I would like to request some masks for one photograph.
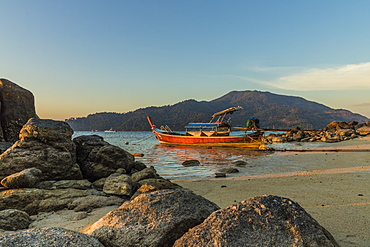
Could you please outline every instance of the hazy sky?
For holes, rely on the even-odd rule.
[[[268,91],[279,94],[299,96],[324,104],[330,107],[347,109],[370,117],[370,1],[316,0],[299,1],[293,0],[240,0],[174,0],[170,1],[154,0],[110,1],[84,0],[0,0],[1,17],[0,26],[0,78],[6,78],[31,91],[35,95],[37,113],[42,118],[63,119],[82,116],[103,111],[125,112],[149,106],[159,106],[171,104],[188,99],[213,100],[231,91],[251,90]]]

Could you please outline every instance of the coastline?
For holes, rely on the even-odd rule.
[[[173,182],[206,198],[223,208],[252,197],[267,194],[289,198],[298,203],[316,220],[332,234],[340,246],[370,246],[370,239],[369,235],[370,229],[370,194],[368,190],[370,186],[370,167],[369,152],[325,152],[321,150],[335,148],[339,150],[348,149],[358,150],[363,149],[370,149],[370,136],[337,143],[314,145],[309,148],[311,152],[278,152],[248,160],[247,167],[237,167],[244,170],[240,175],[231,175],[225,178],[210,178],[194,180],[173,180]],[[94,209],[90,212],[76,212],[72,210],[64,210],[53,212],[47,212],[31,216],[33,222],[29,228],[50,227],[60,227],[71,230],[79,231],[87,225],[96,221],[118,206],[109,206],[104,208]],[[263,174],[250,174],[257,165],[264,168]],[[0,230],[0,236],[15,232]],[[260,167],[256,170],[261,171]],[[313,152],[316,148],[317,152]]]
[[[312,147],[309,152],[280,152],[247,162],[249,167],[269,164],[270,169],[263,174],[258,174],[199,180],[178,180],[174,182],[214,202],[223,208],[246,199],[264,194],[275,195],[289,198],[298,203],[314,218],[332,234],[340,246],[370,246],[370,193],[368,189],[370,185],[370,167],[369,152],[323,152],[324,149],[332,150],[334,149],[343,150],[370,149],[370,135],[351,140],[318,147]],[[273,167],[287,163],[291,164],[286,172],[273,172],[278,170]],[[312,152],[316,149],[321,151]]]

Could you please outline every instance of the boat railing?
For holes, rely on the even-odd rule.
[[[173,132],[171,128],[167,125],[163,126],[162,127],[161,125],[160,130],[168,132]]]

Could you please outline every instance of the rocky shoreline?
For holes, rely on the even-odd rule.
[[[298,127],[289,131],[282,133],[274,134],[270,134],[264,138],[264,142],[269,143],[295,142],[324,142],[331,143],[349,140],[356,138],[360,136],[365,136],[370,134],[370,120],[364,123],[358,124],[358,122],[353,121],[347,122],[349,123],[343,122],[333,121],[324,128],[320,130],[310,130],[308,131],[302,130]]]
[[[0,175],[2,187],[0,191],[0,227],[3,231],[0,237],[0,246],[40,246],[46,243],[55,245],[94,246],[191,246],[216,245],[239,246],[240,242],[256,245],[269,242],[287,246],[300,243],[324,246],[339,246],[327,230],[321,226],[302,208],[296,203],[287,198],[266,195],[252,198],[222,209],[212,202],[159,176],[155,169],[135,160],[134,156],[120,148],[109,144],[100,137],[95,135],[78,137],[72,140],[73,131],[66,122],[32,118],[21,129],[18,141],[0,156]],[[58,227],[42,227],[34,221],[41,221],[44,214],[69,210],[75,212],[72,220],[76,221],[84,219],[97,210],[108,207],[117,207],[100,219],[85,226],[78,232]],[[230,224],[238,227],[228,227]],[[51,241],[47,236],[53,236]]]

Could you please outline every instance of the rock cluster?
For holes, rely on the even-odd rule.
[[[35,118],[31,118],[23,127],[20,131],[19,137],[20,139],[16,142],[0,156],[0,179],[29,168],[36,168],[41,170],[40,180],[68,180],[83,179],[82,174],[79,166],[76,160],[76,150],[75,145],[72,140],[73,131],[67,123],[60,121],[48,120]]]
[[[361,135],[366,135],[370,134],[370,121],[360,124],[354,121],[344,122],[333,121],[324,128],[320,130],[316,131],[308,131],[302,130],[298,127],[284,133],[270,134],[264,138],[264,142],[269,143],[290,142],[294,141],[299,142],[329,142],[327,143],[338,142],[348,140],[356,138]]]
[[[20,140],[0,156],[0,174],[9,174],[2,178],[0,192],[0,229],[19,232],[0,236],[0,246],[150,246],[262,246],[267,244],[271,246],[338,246],[333,237],[296,203],[288,199],[274,196],[263,196],[249,199],[223,209],[206,199],[182,188],[158,175],[155,169],[135,160],[133,156],[125,151],[106,142],[99,136],[83,136],[70,140],[73,131],[63,122],[48,120],[32,119],[21,129]],[[113,210],[97,221],[85,227],[80,233],[56,227],[24,230],[30,226],[30,216],[42,212],[57,211],[63,209],[88,212],[93,209],[108,205],[117,205],[117,209]]]
[[[92,209],[113,205],[120,205],[131,197],[147,192],[165,188],[172,189],[181,187],[159,176],[154,168],[148,168],[145,164],[135,161],[133,156],[122,149],[106,142],[100,136],[82,136],[71,140],[73,131],[67,123],[59,121],[31,118],[23,127],[20,132],[18,141],[0,156],[0,176],[2,188],[0,186],[0,210],[10,209],[23,211],[29,215],[34,215],[40,212],[47,212],[68,209],[78,211],[88,211]],[[125,182],[121,177],[127,178]]]
[[[33,94],[29,91],[6,79],[0,79],[0,97],[1,101],[0,108],[0,142],[14,142],[18,140],[18,136],[19,132],[22,127],[28,120],[28,119],[37,117],[34,104],[34,98]]]

